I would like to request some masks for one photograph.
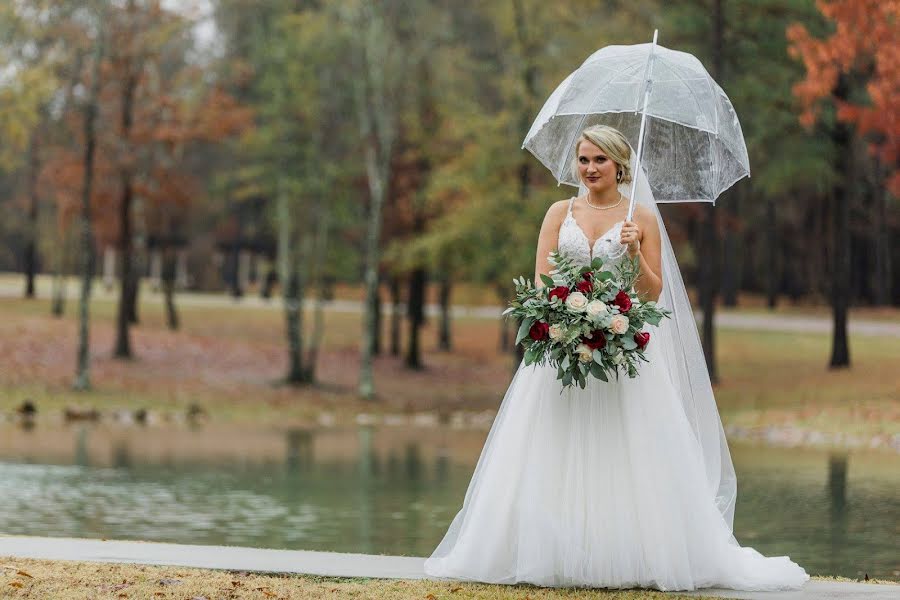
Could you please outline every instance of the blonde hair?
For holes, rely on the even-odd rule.
[[[604,125],[596,125],[586,128],[575,143],[574,150],[574,156],[571,167],[574,178],[579,180],[578,161],[578,152],[580,144],[585,141],[591,142],[598,147],[612,160],[617,164],[617,172],[622,171],[622,179],[617,183],[626,184],[632,182],[632,175],[630,167],[631,149],[624,135],[618,130],[612,127]]]

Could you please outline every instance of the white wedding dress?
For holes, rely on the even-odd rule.
[[[462,506],[439,545],[423,567],[428,576],[504,584],[527,582],[542,586],[576,586],[610,588],[644,587],[673,591],[717,586],[745,590],[795,589],[809,579],[805,570],[785,556],[765,557],[754,549],[739,546],[709,487],[700,446],[687,418],[680,399],[652,337],[638,376],[605,382],[590,378],[584,390],[575,386],[563,392],[554,367],[520,364],[506,392],[478,462]],[[593,248],[571,213],[572,201],[559,233],[558,249],[588,265],[592,256],[603,256],[607,265],[618,260],[609,256],[618,249],[620,222],[598,239]]]

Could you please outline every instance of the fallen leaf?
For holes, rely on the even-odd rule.
[[[128,594],[124,593],[120,593],[118,596],[118,598],[127,598],[129,597]]]
[[[457,587],[451,588],[449,592],[454,593],[462,589],[461,585]]]
[[[33,578],[33,576],[26,572],[22,570],[17,570],[16,573],[18,575],[30,578],[34,579]]]
[[[436,600],[436,597],[434,596],[435,595],[430,593],[425,596],[426,600]]]
[[[14,582],[10,582],[9,585],[16,588],[20,588],[24,587],[22,583],[17,581],[12,581]]]

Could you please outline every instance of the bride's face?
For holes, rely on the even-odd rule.
[[[581,180],[590,191],[601,193],[616,185],[617,165],[596,145],[588,141],[582,141],[578,149],[577,163]]]

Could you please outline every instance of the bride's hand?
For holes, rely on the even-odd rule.
[[[621,235],[620,244],[628,247],[628,253],[631,258],[637,256],[640,250],[640,242],[643,236],[638,224],[632,221],[625,221],[621,230]]]

